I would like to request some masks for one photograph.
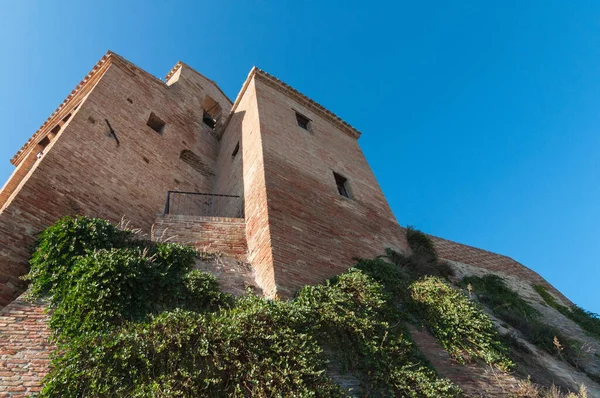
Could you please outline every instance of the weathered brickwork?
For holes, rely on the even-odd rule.
[[[372,257],[382,253],[386,246],[406,251],[403,235],[371,170],[367,163],[355,137],[349,135],[336,124],[316,112],[301,98],[293,98],[288,92],[280,90],[281,84],[265,74],[257,73],[253,79],[257,97],[263,168],[266,184],[267,209],[273,260],[273,270],[278,295],[289,296],[302,286],[329,278],[346,270],[354,257]],[[334,172],[347,177],[352,199],[341,196],[337,189]],[[311,119],[309,131],[299,127],[296,118],[296,111]]]
[[[247,245],[246,246],[245,223],[243,219],[231,218],[203,217],[195,217],[176,215],[161,215],[157,217],[154,229],[154,239],[160,241],[170,241],[182,243],[193,246],[202,252],[215,253],[222,253],[242,261],[246,261]]]
[[[257,283],[267,297],[274,297],[277,293],[271,244],[271,237],[267,204],[267,193],[264,168],[263,145],[259,122],[259,117],[254,80],[250,79],[247,83],[246,89],[237,101],[234,116],[242,119],[240,127],[242,134],[241,152],[244,161],[243,170],[243,178],[247,242],[248,246],[248,261],[254,266]]]
[[[41,304],[31,304],[19,298],[0,311],[0,398],[17,397],[27,396],[41,390],[41,380],[47,374],[50,354],[55,347],[49,343],[50,330],[47,324],[49,317],[45,312],[45,306]]]
[[[429,235],[440,258],[444,260],[453,261],[469,265],[487,270],[492,273],[506,274],[514,276],[526,281],[531,284],[543,285],[567,304],[572,305],[571,301],[567,298],[538,274],[522,264],[509,257],[487,251],[441,238]]]
[[[202,102],[207,95],[215,99],[227,113],[232,104],[215,85],[197,73],[183,66],[166,83],[138,69],[114,55],[110,55],[112,60],[94,87],[89,87],[87,96],[33,166],[6,203],[0,215],[0,306],[9,302],[25,288],[18,278],[25,273],[29,247],[34,241],[35,234],[64,215],[79,214],[101,217],[116,221],[124,217],[133,225],[149,230],[157,212],[164,208],[167,190],[212,192],[217,157],[219,145],[216,133],[202,122],[203,115]],[[180,159],[184,150],[192,151],[203,159],[204,167],[201,171]],[[166,123],[161,135],[146,125],[151,111]]]

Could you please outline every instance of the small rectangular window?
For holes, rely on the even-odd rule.
[[[151,127],[153,130],[160,134],[162,134],[166,123],[162,120],[155,114],[152,111],[148,120],[147,125],[147,126]]]
[[[236,145],[232,154],[232,158],[236,158],[235,157],[239,151],[239,141]]]
[[[334,176],[338,190],[339,194],[347,198],[351,198],[348,184],[348,180],[344,177],[334,172]]]
[[[300,127],[306,130],[309,130],[310,126],[310,119],[303,115],[297,112],[296,113],[296,119],[299,127]]]

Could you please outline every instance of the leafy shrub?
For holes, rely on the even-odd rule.
[[[79,258],[61,283],[69,286],[69,290],[60,301],[55,301],[55,308],[50,324],[57,337],[71,338],[93,332],[99,332],[121,324],[126,320],[141,321],[148,315],[175,308],[184,308],[198,311],[225,305],[227,299],[219,290],[218,284],[214,276],[190,270],[195,255],[192,248],[170,243],[157,245],[155,253],[150,257],[148,250],[139,248],[100,250]]]
[[[454,397],[461,391],[447,380],[439,379],[412,343],[401,325],[401,314],[391,296],[401,299],[400,281],[406,287],[410,277],[396,266],[379,260],[363,263],[364,268],[384,281],[386,287],[356,268],[324,285],[304,288],[294,301],[287,302],[271,301],[252,296],[236,299],[220,293],[215,277],[191,269],[197,253],[192,249],[181,245],[135,241],[129,233],[118,230],[105,221],[82,218],[64,219],[42,234],[30,275],[37,295],[50,294],[55,308],[50,323],[60,343],[42,392],[42,396],[81,396],[184,397],[188,396],[325,397],[343,396],[343,392],[326,374],[327,361],[321,347],[332,348],[330,358],[343,363],[346,370],[360,377],[369,396]]]
[[[36,298],[48,294],[58,299],[62,298],[68,291],[68,287],[63,282],[64,275],[69,273],[74,264],[79,258],[99,249],[107,249],[126,246],[132,236],[132,232],[119,230],[109,222],[105,220],[80,216],[74,217],[66,216],[42,232],[38,238],[37,247],[30,260],[30,273],[23,278],[32,282],[29,288],[29,297]]]
[[[406,231],[406,238],[412,253],[408,256],[389,248],[385,250],[386,254],[385,257],[390,261],[400,267],[405,268],[416,277],[427,276],[425,275],[439,276],[447,279],[454,275],[454,270],[448,262],[443,261],[439,261],[438,256],[433,243],[427,235],[412,227],[408,227]]]
[[[438,257],[436,251],[432,242],[427,235],[413,227],[409,226],[406,231],[406,236],[408,244],[412,251],[413,255],[422,258],[426,261],[434,263],[438,261]]]
[[[358,269],[353,269],[324,285],[304,287],[292,304],[303,309],[319,341],[337,354],[333,359],[341,361],[344,368],[358,376],[363,375],[363,380],[368,386],[367,395],[372,396],[374,391],[383,396],[426,397],[453,396],[459,395],[459,390],[448,381],[438,379],[433,371],[425,366],[423,357],[419,354],[406,331],[402,328],[399,315],[390,304],[389,298],[383,291],[381,285]]]
[[[431,256],[425,256],[414,253],[408,256],[397,252],[393,249],[387,248],[385,257],[390,261],[399,267],[404,269],[415,277],[419,277],[428,275],[433,276],[439,276],[447,279],[455,274],[453,268],[449,263],[444,261],[432,260]]]
[[[434,277],[426,277],[421,280],[414,282],[410,287],[411,296],[414,302],[415,309],[431,332],[454,358],[461,362],[475,358],[480,358],[503,369],[510,369],[513,365],[507,356],[507,350],[500,340],[491,320],[480,308],[461,292],[453,288],[441,279]]]
[[[211,316],[179,310],[163,313],[148,323],[130,324],[121,330],[103,334],[96,337],[91,335],[75,342],[67,353],[56,360],[42,392],[41,397],[69,396],[194,397],[198,396],[217,397],[245,396],[250,397],[342,397],[341,391],[324,373],[325,364],[320,356],[321,350],[315,340],[306,334],[299,333],[289,324],[288,304],[249,297],[240,301],[236,308],[219,312]]]
[[[518,293],[509,288],[500,276],[489,274],[482,277],[472,276],[466,277],[460,282],[463,287],[470,285],[472,289],[478,296],[479,300],[489,308],[501,319],[521,332],[524,338],[531,343],[551,354],[560,357],[577,366],[581,349],[580,344],[564,335],[560,330],[543,322],[539,319],[540,313],[533,307],[519,296]],[[522,348],[517,345],[513,345],[518,349]]]
[[[600,338],[600,315],[588,311],[578,306],[574,305],[570,308],[569,308],[558,303],[555,299],[547,290],[544,286],[538,285],[533,285],[533,287],[544,300],[547,304],[578,324],[585,330],[597,338]]]
[[[99,332],[119,325],[128,320],[141,321],[148,315],[175,308],[184,308],[198,311],[227,304],[227,296],[221,293],[214,277],[191,269],[197,254],[193,248],[173,243],[157,243],[135,240],[131,232],[120,230],[105,220],[82,217],[65,217],[40,234],[38,246],[31,259],[31,270],[26,279],[32,280],[30,297],[49,295],[54,310],[50,323],[56,337],[63,340],[94,332]]]
[[[380,258],[375,259],[360,259],[355,267],[371,277],[381,285],[385,292],[389,293],[392,297],[396,305],[402,305],[410,300],[410,296],[408,293],[408,288],[411,282],[414,280],[415,276],[406,269],[385,261]]]

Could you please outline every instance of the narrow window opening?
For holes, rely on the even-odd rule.
[[[297,112],[296,113],[296,118],[298,126],[306,130],[309,130],[310,120],[310,119],[303,115]]]
[[[209,127],[214,130],[218,123],[221,116],[222,110],[221,106],[214,99],[209,96],[206,96],[203,101],[202,105],[203,113],[203,123]]]
[[[43,150],[44,149],[50,144],[50,140],[49,137],[45,136],[39,143]]]
[[[236,145],[232,154],[232,157],[235,158],[239,151],[239,141]]]
[[[63,123],[65,123],[71,118],[72,114],[70,112],[69,114],[65,116],[62,120]]]
[[[151,127],[153,130],[162,135],[166,123],[162,120],[156,115],[152,112],[151,113],[147,123],[147,126]]]
[[[347,198],[351,198],[350,194],[348,193],[350,192],[347,178],[344,177],[334,172],[334,176],[338,190],[339,194]]]
[[[57,125],[49,132],[55,135],[60,131],[61,127],[60,125]]]

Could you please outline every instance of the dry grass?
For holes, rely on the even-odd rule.
[[[528,379],[519,382],[517,390],[511,397],[516,398],[587,398],[588,396],[586,387],[582,385],[578,393],[570,392],[565,394],[560,391],[559,388],[553,385],[549,388],[545,388],[538,385]]]

